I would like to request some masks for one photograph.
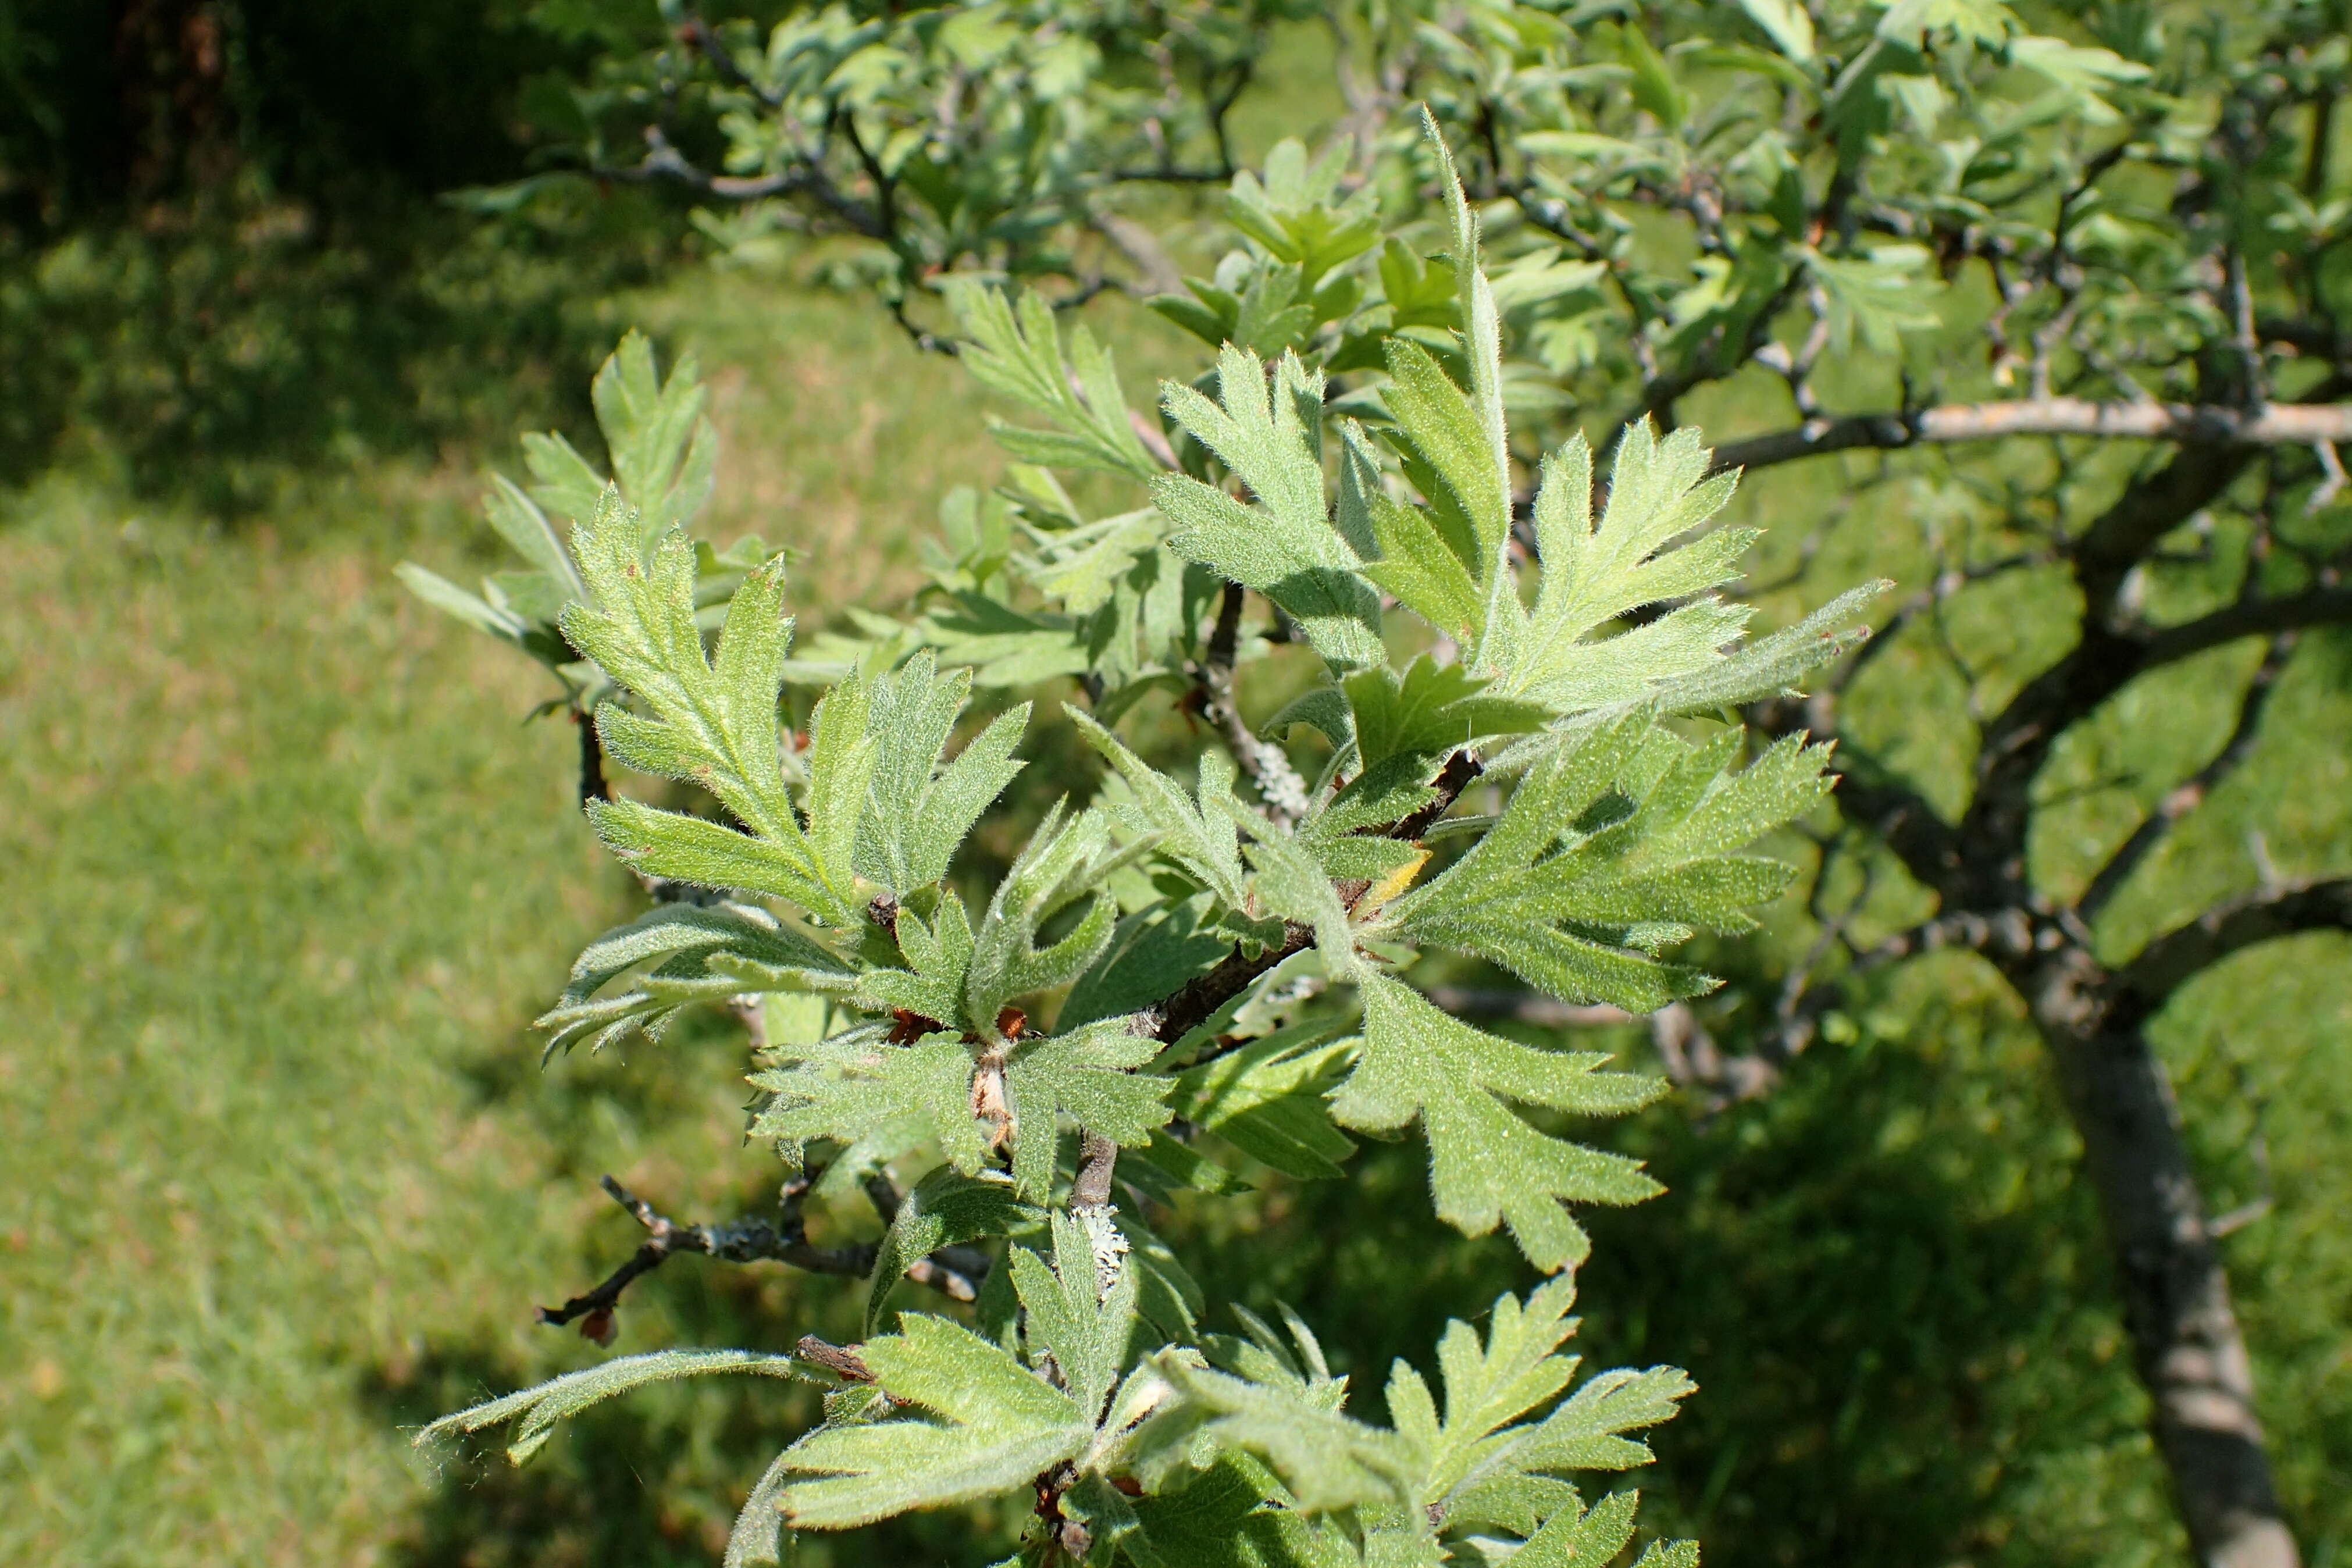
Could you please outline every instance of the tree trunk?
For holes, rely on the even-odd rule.
[[[2111,1000],[2110,975],[2088,952],[2071,943],[2017,965],[2011,977],[2028,1000],[2055,1066],[2061,1089],[2083,1142],[2084,1168],[2095,1189],[2106,1226],[2137,1370],[2152,1398],[2152,1430],[2198,1558],[2210,1568],[2299,1568],[2297,1546],[2281,1516],[2254,1401],[2251,1361],[2231,1306],[2229,1285],[2191,1167],[2171,1086],[2147,1037],[2139,1008]]]

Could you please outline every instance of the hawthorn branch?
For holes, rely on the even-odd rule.
[[[684,9],[684,18],[676,30],[677,37],[709,63],[715,74],[728,84],[753,95],[770,108],[781,108],[784,98],[747,73],[693,5]]]
[[[647,153],[636,165],[594,165],[587,172],[597,178],[629,184],[677,185],[715,198],[743,203],[779,195],[807,196],[851,230],[863,237],[886,242],[892,238],[891,226],[869,208],[845,194],[821,169],[810,164],[758,176],[715,175],[691,163],[669,142],[659,127],[646,128]]]
[[[1292,955],[1315,944],[1314,928],[1299,922],[1288,922],[1282,943],[1270,945],[1253,957],[1237,944],[1225,960],[1138,1016],[1137,1030],[1169,1044],[1180,1040],[1242,991]],[[1482,772],[1476,758],[1464,749],[1451,756],[1433,782],[1435,798],[1407,816],[1381,828],[1361,830],[1367,835],[1414,840],[1458,799],[1460,793]],[[1213,1049],[1200,1059],[1217,1054]]]
[[[1112,169],[1103,178],[1109,184],[1231,184],[1234,172],[1231,167],[1208,166],[1193,168],[1147,165]]]
[[[2021,901],[2033,783],[2060,735],[2148,668],[2237,637],[2281,629],[2285,623],[2240,625],[2250,616],[2278,616],[2280,601],[2245,601],[2196,622],[2152,635],[2117,628],[2115,611],[2133,574],[2163,536],[2220,497],[2242,475],[2258,448],[2245,446],[2194,446],[2182,448],[2158,468],[2135,478],[2109,507],[2063,547],[2084,600],[2074,647],[2021,686],[2002,710],[1983,725],[1971,800],[1956,836],[1970,851],[1938,885],[1949,906],[1986,910]]]
[[[611,801],[611,788],[604,773],[604,755],[593,715],[583,710],[575,704],[568,711],[578,731],[579,754],[579,792],[583,805],[595,800]]]
[[[2214,906],[2189,921],[2154,939],[2117,972],[2113,982],[2120,1008],[2143,1016],[2155,1011],[2182,984],[2219,962],[2248,947],[2276,939],[2322,930],[2352,931],[2352,876],[2295,881],[2266,889]]]
[[[2020,956],[2053,945],[2030,910],[2015,907],[1985,912],[1960,910],[1942,914],[1882,940],[1855,956],[1850,972],[1861,973],[1887,963],[1948,949]]]
[[[1305,817],[1310,806],[1305,784],[1279,747],[1255,735],[1240,712],[1234,687],[1234,670],[1244,589],[1238,583],[1226,584],[1214,626],[1197,676],[1206,714],[1219,726],[1237,762],[1255,782],[1271,816],[1279,826],[1287,827]]]
[[[2136,638],[2142,650],[2135,675],[2247,637],[2293,632],[2309,626],[2352,624],[2352,588],[2330,584],[2294,595],[2240,600],[2195,620],[2145,632]]]
[[[1138,270],[1138,285],[1149,294],[1174,294],[1183,291],[1182,273],[1165,247],[1148,226],[1124,215],[1103,212],[1091,215],[1088,222]],[[1167,466],[1176,466],[1171,458]]]
[[[2352,362],[2352,332],[2347,332],[2329,321],[2307,318],[2282,317],[2258,317],[2255,323],[2256,335],[2263,343],[2284,345],[2299,354],[2339,363]]]
[[[2329,585],[2293,595],[2240,600],[2192,621],[2161,628],[2118,632],[2085,616],[2081,639],[2073,649],[2022,687],[2003,710],[1987,724],[1978,765],[1978,789],[1957,835],[1977,862],[2000,880],[2001,891],[1981,880],[1968,902],[1979,909],[2013,901],[2008,887],[2021,879],[2027,820],[2032,806],[2030,789],[2057,737],[2142,674],[2242,638],[2321,625],[2352,624],[2352,589]]]
[[[818,1247],[807,1242],[799,1212],[810,1183],[804,1176],[786,1184],[780,1205],[780,1224],[751,1216],[713,1225],[682,1225],[667,1217],[607,1174],[600,1182],[605,1192],[646,1227],[648,1237],[633,1256],[599,1285],[555,1308],[539,1308],[537,1321],[557,1327],[583,1319],[582,1332],[602,1343],[610,1341],[612,1314],[626,1287],[677,1253],[699,1254],[731,1262],[778,1261],[810,1272],[858,1278],[872,1272],[879,1244],[865,1242],[833,1247]],[[943,1248],[910,1267],[906,1277],[965,1302],[975,1299],[989,1265],[984,1256],[963,1248]]]
[[[1101,1209],[1109,1204],[1119,1146],[1115,1140],[1090,1131],[1083,1135],[1080,1152],[1080,1164],[1069,1199],[1069,1207],[1074,1211],[1086,1208]]]
[[[1146,1014],[1142,1021],[1150,1036],[1168,1044],[1181,1039],[1248,986],[1286,959],[1314,944],[1314,928],[1295,922],[1286,925],[1284,941],[1250,956],[1239,945],[1217,966],[1183,985]]]
[[[1360,830],[1366,836],[1384,837],[1416,842],[1452,807],[1465,789],[1484,773],[1483,763],[1465,749],[1453,753],[1431,785],[1436,793],[1432,800],[1384,829]]]
[[[2212,789],[2242,763],[2256,741],[2263,710],[2296,642],[2296,634],[2291,630],[2273,634],[2263,658],[2242,695],[2232,730],[2219,752],[2188,779],[2169,792],[2098,870],[2074,905],[2078,918],[2093,921],[2116,893],[2178,822],[2202,803]]]
[[[1886,449],[1999,439],[2019,436],[2074,436],[2166,441],[2186,446],[2221,447],[2313,446],[2352,439],[2352,404],[2264,404],[2250,407],[2136,402],[2105,402],[2055,396],[1812,418],[1790,428],[1726,444],[1716,449],[1712,471],[1760,468],[1853,448]]]

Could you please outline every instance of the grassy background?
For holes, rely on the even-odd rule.
[[[331,1563],[382,1561],[407,1533],[422,1560],[441,1560],[416,1512],[439,1482],[406,1453],[399,1426],[483,1387],[595,1358],[593,1347],[530,1324],[530,1305],[582,1289],[632,1245],[592,1183],[607,1167],[689,1204],[718,1202],[744,1172],[728,1076],[644,1061],[565,1062],[542,1080],[525,1028],[583,940],[632,908],[630,885],[590,844],[570,795],[574,740],[560,721],[520,725],[544,679],[414,602],[388,575],[395,559],[491,560],[467,472],[395,460],[362,466],[221,533],[186,517],[151,514],[61,475],[16,498],[0,545],[0,832],[16,916],[0,934],[0,1247],[11,1286],[0,1298],[0,1560],[30,1563]],[[757,531],[811,552],[800,595],[818,609],[904,582],[908,543],[952,470],[988,460],[976,422],[951,417],[952,365],[921,359],[871,313],[700,281],[634,313],[722,349],[714,405],[730,435],[719,533]],[[692,1511],[668,1522],[701,1549]]]
[[[593,1183],[608,1169],[688,1216],[751,1202],[772,1174],[740,1142],[733,1047],[722,1027],[541,1074],[528,1027],[583,939],[636,907],[632,885],[591,847],[570,797],[573,738],[561,724],[517,722],[542,693],[534,672],[406,599],[388,573],[405,555],[458,575],[496,557],[470,507],[479,455],[457,447],[436,460],[362,454],[275,489],[232,529],[138,505],[76,469],[16,492],[0,542],[0,833],[16,915],[0,932],[0,1562],[95,1563],[635,1564],[713,1562],[741,1490],[808,1413],[762,1389],[674,1387],[612,1405],[525,1470],[417,1458],[403,1428],[601,1352],[529,1315],[599,1278],[635,1243]],[[1705,1388],[1644,1477],[1665,1522],[1703,1531],[1713,1562],[2138,1563],[2178,1554],[2065,1124],[2012,1001],[1963,962],[1892,980],[1773,1097],[1701,1127],[1671,1104],[1608,1136],[1652,1161],[1674,1191],[1639,1212],[1601,1217],[1586,1289],[1595,1363],[1680,1361]],[[2254,952],[2202,981],[2163,1024],[2218,1205],[2274,1188],[2277,1209],[2229,1243],[2284,1474],[2315,1565],[2352,1562],[2352,1237],[2351,991],[2341,938]],[[751,531],[806,551],[794,601],[810,616],[900,590],[941,490],[995,471],[974,402],[952,364],[916,354],[869,306],[755,279],[697,274],[599,308],[702,355],[725,447],[713,535]],[[1349,1184],[1270,1190],[1244,1237],[1232,1210],[1181,1215],[1213,1296],[1298,1301],[1370,1390],[1392,1352],[1425,1357],[1435,1321],[1525,1282],[1507,1244],[1462,1244],[1427,1220],[1416,1145],[1369,1149]],[[2347,645],[2311,638],[2273,708],[2274,740],[2117,917],[2140,931],[2243,879],[2250,826],[2286,871],[2347,862]],[[2049,818],[2053,875],[2095,853],[2227,727],[2229,651],[2210,668],[2136,689],[2069,751],[2053,789],[2133,777]],[[620,1350],[682,1343],[772,1345],[844,1326],[838,1286],[682,1260],[633,1291]],[[1889,652],[1856,720],[1888,752],[1948,766],[1917,717],[1926,647]],[[952,1519],[843,1545],[838,1561],[982,1561]],[[2031,585],[1979,611],[1985,642],[2032,658]],[[1757,488],[1759,514],[1788,521],[1830,479],[1823,468]],[[1841,537],[1855,562],[1889,558],[1893,500]]]

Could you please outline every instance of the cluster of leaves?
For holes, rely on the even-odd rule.
[[[1792,361],[1858,347],[1891,355],[1905,333],[1940,325],[1937,298],[1963,258],[1982,258],[2011,308],[1996,325],[2001,377],[2042,354],[2033,335],[2062,310],[2073,323],[2126,328],[2127,357],[2162,360],[2202,304],[2198,290],[2166,261],[2200,243],[2164,216],[2091,194],[2083,132],[2126,130],[2159,161],[2192,157],[2211,126],[2211,102],[2196,86],[2218,38],[2178,49],[2154,12],[1975,1],[1802,6],[1785,0],[1739,0],[1738,21],[1728,6],[1664,5],[1591,22],[1517,5],[1471,9],[1461,26],[1417,54],[1416,89],[1448,126],[1486,117],[1474,184],[1516,210],[1515,258],[1532,279],[1524,305],[1530,357],[1571,385],[1600,378],[1680,389],[1731,374],[1785,332],[1784,311],[1802,308],[1822,341],[1784,345]],[[1669,216],[1698,253],[1658,247],[1641,233],[1644,209]],[[2039,193],[2074,191],[2054,218]]]
[[[1103,6],[1062,0],[1001,0],[906,9],[845,3],[793,7],[772,24],[748,16],[708,22],[685,0],[607,0],[582,7],[572,26],[601,46],[590,74],[566,88],[545,80],[531,105],[542,128],[582,172],[546,173],[486,197],[502,207],[591,177],[674,183],[728,206],[700,218],[717,242],[757,254],[781,235],[814,230],[853,237],[857,249],[842,268],[902,308],[931,276],[977,258],[1014,276],[1073,274],[1102,239],[1106,194],[1126,184],[1229,178],[1233,171],[1225,118],[1255,71],[1273,25],[1302,10],[1281,0],[1209,5],[1132,0]]]
[[[2326,68],[2326,6],[2295,0],[2267,7],[2310,36],[2293,59],[2247,58],[2222,27],[2171,29],[2152,11],[1985,0],[1798,5],[1790,0],[1661,0],[1637,8],[1541,6],[1511,0],[1339,5],[1323,11],[1358,146],[1316,164],[1276,156],[1259,180],[1236,172],[1224,121],[1256,66],[1279,5],[1176,8],[987,0],[885,15],[843,5],[794,13],[770,29],[676,11],[656,45],[608,47],[597,85],[575,91],[563,126],[591,166],[686,186],[720,244],[753,250],[780,227],[859,236],[872,259],[858,269],[905,319],[934,280],[961,270],[1165,288],[1174,264],[1143,237],[1122,192],[1147,183],[1234,182],[1225,213],[1244,241],[1154,307],[1207,340],[1272,356],[1322,338],[1332,373],[1378,367],[1387,336],[1417,336],[1440,354],[1452,328],[1450,265],[1391,244],[1372,277],[1344,265],[1403,221],[1430,216],[1431,161],[1400,110],[1422,102],[1469,157],[1472,191],[1497,206],[1496,308],[1523,329],[1512,402],[1525,413],[1638,386],[1646,404],[1735,372],[1805,311],[1822,341],[1783,344],[1801,370],[1827,349],[1893,353],[1906,333],[1939,325],[1938,295],[1964,260],[1983,262],[2005,304],[1992,335],[2000,384],[2044,386],[2053,320],[2105,342],[2105,364],[2180,380],[2185,349],[2215,335],[2211,291],[2182,260],[2223,243],[2306,255],[2342,237],[2347,212],[2316,201],[2289,170],[2177,222],[2161,190],[2091,186],[2117,159],[2085,157],[2086,132],[2160,170],[2211,159],[2215,75]],[[629,163],[645,125],[677,126],[690,103],[710,125],[708,173],[657,135],[654,155]]]
[[[775,663],[795,721],[765,827],[719,795],[747,751],[705,720],[720,700],[610,690],[664,734],[613,740],[640,765],[709,784],[730,820],[679,828],[642,807],[599,809],[608,837],[656,878],[732,880],[720,902],[614,933],[551,1019],[559,1039],[612,1038],[697,1000],[749,991],[818,997],[811,1026],[761,1063],[759,1128],[807,1170],[929,1169],[1037,1211],[1116,1145],[1134,1258],[1150,1256],[1144,1201],[1233,1187],[1232,1152],[1302,1176],[1340,1173],[1358,1136],[1423,1128],[1438,1212],[1474,1233],[1502,1224],[1547,1268],[1582,1253],[1568,1204],[1638,1198],[1643,1174],[1554,1135],[1554,1112],[1622,1110],[1643,1087],[1447,1019],[1411,981],[1416,953],[1439,947],[1505,968],[1555,995],[1647,1009],[1705,988],[1671,951],[1696,930],[1737,931],[1782,876],[1743,846],[1819,797],[1821,758],[1792,738],[1740,770],[1713,715],[1780,690],[1843,647],[1851,597],[1782,636],[1739,647],[1745,609],[1720,597],[1748,538],[1706,528],[1731,483],[1678,418],[1683,399],[1755,366],[1784,383],[1801,427],[1738,446],[1748,462],[2001,429],[2066,431],[2065,406],[2184,400],[2217,412],[2341,396],[2344,203],[2330,162],[2347,54],[2336,0],[2270,0],[2204,19],[2056,0],[1676,0],[1573,8],[1481,1],[1328,7],[1353,138],[1319,161],[1286,143],[1255,174],[1224,168],[1215,70],[1164,70],[1149,109],[1105,33],[1101,70],[1056,79],[1050,113],[970,40],[1014,13],[961,4],[870,23],[861,48],[793,79],[759,73],[815,36],[803,15],[768,39],[684,24],[667,64],[725,103],[734,173],[704,176],[663,140],[638,172],[750,205],[711,231],[743,245],[784,218],[873,240],[882,293],[914,331],[935,288],[978,377],[1026,413],[1001,437],[1020,463],[996,495],[956,499],[932,584],[908,616],[864,612]],[[2271,514],[2315,467],[2306,521],[2340,494],[2332,449],[2273,459],[2253,545],[2189,557],[2078,529],[2091,504],[2127,532],[2189,520],[2150,496],[2220,495],[2251,454],[2190,434],[2181,468],[2109,502],[2114,468],[1956,473],[1920,510],[1947,571],[1902,620],[1990,575],[2054,565],[2084,590],[2083,668],[2143,614],[2144,579],[2202,571],[2200,594],[2305,589],[2344,563],[2321,525]],[[961,710],[1066,679],[1112,777],[1090,805],[1056,808],[993,898],[945,883],[961,816],[914,862],[892,848],[918,798],[958,802],[1011,761],[1012,731],[950,789]],[[2014,832],[1990,788],[1950,835],[1904,789],[1853,791],[1852,824],[1957,907],[1980,895],[1937,869],[1973,857],[2011,877],[2028,862],[2025,790],[2053,741],[2116,687],[2075,680],[2084,707],[1978,715],[1979,679],[1957,652],[1986,767],[2013,773]],[[1217,361],[1139,415],[1097,343],[994,283],[1058,274],[1085,293],[1124,272]],[[1230,247],[1186,279],[1112,205],[1134,174],[1229,174]],[[942,704],[880,826],[855,810],[863,743],[901,750],[876,695],[900,679]],[[1231,671],[1282,640],[1312,650],[1310,689],[1254,731],[1233,703]],[[1226,742],[1171,775],[1129,721],[1154,696],[1195,701]],[[1112,476],[1129,500],[1100,517],[1073,500],[1068,471]],[[712,578],[645,535],[637,558],[675,590]],[[1076,26],[1026,11],[1035,58],[1064,61]],[[1416,97],[1465,153],[1464,169],[1394,112]],[[940,1223],[888,1250],[884,1288],[923,1237],[1006,1236]],[[1816,387],[1833,383],[1883,411],[1827,419]]]
[[[1296,341],[1271,362],[1232,342],[1198,385],[1164,384],[1159,429],[1128,408],[1109,357],[1080,332],[1066,357],[1049,311],[975,288],[961,297],[974,374],[1046,423],[1001,433],[1025,462],[1001,512],[1037,550],[947,562],[930,607],[793,658],[782,557],[742,569],[684,531],[709,489],[709,439],[689,370],[660,382],[641,339],[627,342],[596,384],[614,480],[551,440],[530,447],[534,489],[498,481],[488,505],[538,573],[491,581],[479,599],[411,569],[418,592],[549,663],[614,761],[698,790],[705,813],[592,797],[595,832],[657,889],[698,888],[591,944],[546,1025],[554,1047],[654,1031],[693,1003],[764,997],[798,1019],[759,1047],[751,1131],[812,1180],[846,1184],[884,1171],[913,1186],[877,1250],[859,1378],[757,1489],[738,1538],[740,1561],[772,1551],[783,1523],[821,1530],[1034,1486],[1034,1555],[1157,1565],[1225,1560],[1243,1540],[1287,1557],[1435,1563],[1512,1535],[1541,1562],[1606,1558],[1631,1535],[1632,1493],[1587,1506],[1559,1471],[1635,1464],[1647,1453],[1618,1435],[1670,1415],[1680,1373],[1608,1373],[1538,1415],[1570,1383],[1567,1281],[1497,1306],[1486,1343],[1459,1325],[1442,1348],[1447,1415],[1407,1368],[1391,1379],[1387,1431],[1355,1420],[1304,1325],[1232,1341],[1204,1330],[1197,1289],[1148,1225],[1151,1205],[1241,1186],[1224,1149],[1302,1178],[1342,1176],[1353,1133],[1425,1136],[1436,1212],[1471,1236],[1505,1225],[1540,1269],[1571,1268],[1589,1246],[1568,1205],[1634,1203],[1656,1190],[1635,1163],[1580,1144],[1526,1110],[1609,1116],[1654,1098],[1656,1080],[1604,1070],[1605,1058],[1508,1041],[1445,1015],[1404,976],[1426,946],[1494,962],[1561,998],[1647,1010],[1714,984],[1667,953],[1696,930],[1742,931],[1790,873],[1747,847],[1822,797],[1824,750],[1784,742],[1740,767],[1740,733],[1702,716],[1779,689],[1846,645],[1852,603],[1735,652],[1744,617],[1715,598],[1747,538],[1703,530],[1732,490],[1693,434],[1627,430],[1607,507],[1593,515],[1590,455],[1578,442],[1544,461],[1527,542],[1515,531],[1497,308],[1469,206],[1435,142],[1451,191],[1448,255],[1410,268],[1450,284],[1447,340],[1366,327]],[[1142,694],[1213,678],[1252,592],[1315,653],[1320,679],[1234,756],[1206,745],[1186,781],[1154,767],[1114,731]],[[1065,710],[1108,767],[1098,798],[1050,808],[983,904],[948,879],[957,849],[1015,773],[1028,704],[968,721],[974,689],[1074,676],[1089,706]],[[881,1333],[898,1278],[943,1246],[997,1247],[970,1328],[915,1313]],[[1035,516],[1056,468],[1118,474],[1137,488],[1133,510],[1050,531]],[[1349,236],[1318,253],[1318,294],[1390,263],[1400,249],[1316,206],[1266,223]],[[528,1441],[577,1399],[626,1384],[625,1363],[450,1418],[460,1426],[522,1417]],[[1292,149],[1237,201],[1328,198]],[[1336,398],[1315,342],[1378,367],[1359,396]],[[1463,781],[1484,772],[1497,810],[1461,815]],[[1324,754],[1311,784],[1286,774],[1299,734]],[[634,1363],[649,1378],[698,1369],[658,1356]],[[548,514],[577,519],[567,548]]]
[[[1672,1418],[1692,1384],[1671,1367],[1578,1377],[1580,1358],[1560,1349],[1575,1331],[1572,1278],[1493,1303],[1485,1335],[1457,1320],[1439,1344],[1443,1411],[1420,1372],[1399,1361],[1386,1388],[1392,1427],[1348,1415],[1348,1379],[1331,1375],[1311,1331],[1291,1317],[1286,1337],[1244,1310],[1242,1335],[1200,1333],[1178,1346],[1139,1305],[1133,1274],[1100,1288],[1094,1248],[1079,1219],[1030,1211],[1008,1254],[1011,1288],[982,1302],[974,1326],[914,1311],[861,1345],[854,1368],[749,1352],[665,1352],[624,1358],[441,1419],[426,1437],[513,1425],[508,1452],[520,1463],[544,1444],[556,1423],[595,1402],[657,1381],[734,1373],[793,1379],[824,1387],[826,1420],[779,1455],[745,1503],[726,1559],[732,1565],[782,1561],[786,1528],[844,1530],[915,1510],[980,1500],[1052,1481],[1047,1526],[1022,1560],[1126,1561],[1145,1568],[1194,1562],[1444,1563],[1460,1553],[1514,1549],[1546,1565],[1608,1562],[1633,1540],[1637,1493],[1621,1490],[1587,1507],[1570,1475],[1623,1471],[1653,1458],[1637,1433]],[[1648,1568],[1691,1568],[1696,1545],[1653,1542],[1638,1560]]]

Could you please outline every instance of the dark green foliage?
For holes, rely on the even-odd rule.
[[[352,0],[129,0],[110,6],[70,0],[20,0],[0,26],[0,234],[40,235],[144,205],[241,184],[281,201],[341,201],[370,192],[428,199],[454,187],[513,178],[521,162],[516,114],[530,78],[578,61],[578,45],[537,22],[525,0],[421,0],[393,6]]]
[[[443,205],[451,189],[516,178],[530,155],[516,113],[527,79],[574,57],[512,0],[429,0],[395,6],[333,0],[131,0],[121,5],[30,0],[0,18],[0,481],[20,480],[51,461],[108,467],[138,491],[183,498],[218,512],[249,511],[299,474],[384,454],[415,454],[553,416],[577,419],[576,372],[602,336],[588,294],[640,279],[674,244],[677,227],[632,197],[542,205],[529,223],[482,220]]]

